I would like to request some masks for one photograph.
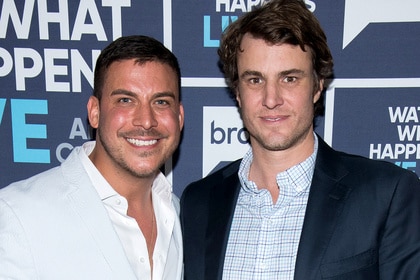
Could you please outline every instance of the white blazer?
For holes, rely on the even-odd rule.
[[[74,280],[87,279],[92,280],[101,279],[121,279],[128,280],[136,278],[128,261],[121,243],[111,223],[107,213],[99,197],[82,165],[76,152],[74,150],[62,165],[42,173],[26,180],[14,183],[7,187],[0,190],[0,279],[16,279],[23,280],[28,279],[57,280],[69,279]],[[178,239],[182,242],[180,235]]]

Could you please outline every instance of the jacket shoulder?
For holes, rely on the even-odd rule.
[[[381,174],[387,176],[415,175],[415,173],[409,170],[400,167],[388,161],[383,160],[371,159],[362,156],[341,152],[337,152],[340,158],[340,161],[345,164],[348,169],[354,172],[369,174],[371,176],[375,174]]]
[[[415,173],[409,170],[400,167],[388,161],[372,159],[367,158],[359,155],[351,154],[333,149],[321,140],[320,142],[316,165],[316,169],[335,178],[339,178],[350,174],[352,178],[357,177],[373,180],[383,178],[389,178],[391,177],[398,178],[402,176],[416,177]]]
[[[233,176],[237,176],[241,159],[239,159],[230,163],[226,166],[212,173],[201,179],[191,183],[186,187],[184,191],[182,196],[188,195],[192,195],[195,193],[207,193],[213,188],[220,185],[226,178]]]
[[[80,174],[80,170],[84,170],[83,169],[76,153],[73,151],[62,164],[35,175],[26,179],[14,182],[0,190],[0,198],[6,200],[10,200],[12,199],[16,201],[29,199],[32,200],[35,198],[39,201],[44,201],[49,198],[53,199],[58,196],[61,196],[68,191],[68,186],[73,185],[68,181],[75,180],[73,181],[82,180],[85,178],[84,174]]]
[[[57,186],[61,180],[58,180],[61,174],[60,167],[55,167],[45,171],[23,180],[18,181],[14,182],[0,190],[0,198],[14,197],[34,195],[38,192],[41,196],[47,189],[51,189],[54,185]]]

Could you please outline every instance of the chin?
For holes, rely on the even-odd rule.
[[[159,167],[153,166],[146,166],[142,165],[144,166],[139,166],[135,167],[131,166],[127,166],[126,165],[124,169],[133,176],[139,178],[149,178],[156,175],[159,171]]]

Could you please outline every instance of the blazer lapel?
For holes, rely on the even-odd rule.
[[[298,251],[295,269],[295,279],[318,279],[319,268],[322,262],[322,256],[328,245],[346,200],[351,189],[344,185],[340,184],[340,181],[348,172],[340,165],[339,160],[334,151],[324,142],[319,137],[319,148],[308,202],[300,241]]]
[[[116,277],[121,277],[121,279],[136,279],[128,261],[121,243],[114,229],[106,211],[102,203],[87,174],[83,168],[77,154],[72,153],[69,157],[63,164],[63,174],[69,185],[72,190],[68,195],[70,204],[88,229],[91,234],[92,242],[96,243],[99,250],[114,273]]]
[[[224,260],[229,233],[234,212],[240,188],[240,185],[237,173],[240,160],[238,163],[225,171],[225,174],[230,173],[211,194],[209,203],[210,207],[209,212],[210,214],[208,228],[206,234],[206,240],[205,279],[213,280],[218,279],[222,279]]]

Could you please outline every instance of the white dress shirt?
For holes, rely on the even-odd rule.
[[[127,200],[116,192],[95,167],[88,157],[95,145],[94,141],[84,143],[81,156],[82,162],[109,215],[111,221],[122,244],[129,262],[138,279],[151,279],[155,280],[160,279],[181,279],[182,271],[182,245],[181,232],[178,214],[179,210],[179,200],[172,193],[172,188],[170,184],[162,173],[157,176],[152,185],[152,198],[157,227],[157,237],[153,254],[153,278],[152,278],[146,241],[135,219],[127,215],[128,205]],[[177,205],[172,204],[174,198]]]

